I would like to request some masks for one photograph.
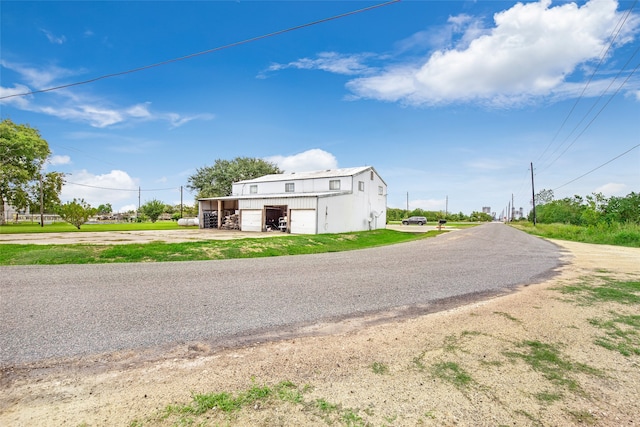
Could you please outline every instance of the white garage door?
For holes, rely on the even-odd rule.
[[[240,227],[242,231],[255,231],[259,232],[262,231],[262,210],[242,210],[241,213],[241,227]]]
[[[291,234],[316,234],[316,210],[291,210]]]

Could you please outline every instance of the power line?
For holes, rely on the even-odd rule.
[[[617,26],[613,29],[610,42],[600,56],[599,62],[594,70],[591,74],[581,93],[566,116],[558,130],[543,152],[538,158],[537,160],[542,159],[544,155],[548,150],[556,139],[579,103],[583,98],[586,91],[603,62],[607,54],[612,47],[615,41],[619,35],[627,20],[638,1],[639,0],[635,0],[623,18],[621,18]],[[561,144],[550,154],[553,155],[564,144],[586,118],[600,100],[606,91],[606,89],[595,102],[591,108],[583,117]],[[626,66],[637,52],[637,50],[613,80],[609,87],[610,87],[620,75]],[[544,169],[545,170],[552,165],[555,161],[555,160]]]
[[[620,85],[617,89],[595,115],[586,125],[583,129],[565,149],[565,150],[556,157],[545,169],[547,169],[555,163],[558,159],[564,155],[569,148],[580,138],[599,116],[602,112],[609,104],[627,82],[638,69],[640,66],[640,62],[629,74],[627,77]],[[640,50],[640,46],[636,51],[636,53]]]
[[[627,154],[633,150],[639,147],[640,147],[640,144],[638,144],[621,154],[615,157],[584,174],[558,187],[552,190],[554,191],[559,189],[580,179],[601,168],[606,165],[623,156]]]
[[[386,2],[318,20],[266,34],[210,49],[176,58],[163,61],[153,64],[139,67],[124,71],[104,75],[90,79],[49,88],[8,95],[0,97],[0,100],[15,97],[24,96],[53,91],[65,88],[87,84],[109,78],[137,72],[204,55],[268,38],[319,24],[357,14],[399,2],[401,0],[391,0]]]
[[[130,189],[112,188],[106,187],[96,186],[71,182],[65,180],[64,183],[66,184],[70,184],[85,187],[104,190],[117,191],[139,192],[140,191],[145,192],[149,192],[175,190],[179,190],[179,187],[175,187],[155,189],[144,189],[140,188]]]

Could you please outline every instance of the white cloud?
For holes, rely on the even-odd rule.
[[[128,106],[115,106],[102,97],[91,95],[78,89],[71,90],[67,88],[47,92],[52,96],[36,99],[24,96],[17,96],[1,100],[0,102],[11,105],[22,110],[49,115],[65,120],[88,123],[91,127],[102,128],[130,121],[147,121],[162,120],[167,122],[171,128],[176,128],[194,120],[211,120],[214,116],[210,114],[200,114],[185,116],[175,113],[165,113],[152,111],[150,102],[143,102]],[[67,83],[67,78],[86,73],[84,70],[71,70],[53,66],[47,66],[38,68],[16,63],[12,63],[2,60],[0,63],[2,67],[16,72],[29,86],[14,82],[14,88],[0,87],[0,97],[26,93],[34,90],[42,90]]]
[[[215,115],[211,114],[200,114],[189,116],[182,116],[176,113],[169,113],[164,115],[164,118],[169,122],[172,129],[179,127],[191,121],[196,120],[211,120],[215,118]]]
[[[66,41],[66,37],[64,35],[60,36],[57,36],[45,29],[41,29],[41,30],[45,35],[51,44],[62,44]]]
[[[0,97],[7,97],[11,96],[11,98],[1,99],[0,104],[5,104],[7,105],[12,104],[16,107],[22,109],[26,109],[29,103],[28,99],[23,96],[13,96],[25,93],[30,92],[30,89],[26,86],[19,84],[14,84],[14,88],[6,88],[0,86]]]
[[[61,200],[65,201],[82,198],[91,205],[96,207],[101,204],[109,203],[113,204],[119,201],[124,201],[131,198],[138,190],[138,181],[130,176],[125,172],[120,170],[113,170],[106,174],[96,175],[86,170],[81,170],[65,176],[65,183],[63,186],[61,194]]]
[[[59,165],[63,165],[70,164],[71,160],[70,156],[66,155],[53,155],[49,157],[48,162],[49,164],[54,166]]]
[[[149,107],[150,103],[146,103],[142,104],[138,104],[128,108],[124,111],[131,117],[140,118],[147,118],[151,117],[151,113],[149,111]]]
[[[264,77],[267,73],[292,68],[310,70],[321,70],[338,74],[349,75],[360,75],[369,73],[373,70],[366,65],[365,66],[364,61],[374,55],[368,53],[347,55],[334,52],[321,52],[315,59],[309,58],[304,58],[285,64],[272,64],[266,71],[261,73],[258,77]]]
[[[65,78],[78,75],[84,72],[81,70],[73,70],[55,66],[49,66],[37,68],[26,65],[20,63],[10,62],[3,60],[0,63],[2,67],[13,71],[19,74],[23,80],[25,80],[27,84],[38,89],[44,89],[50,87],[56,81]]]
[[[338,168],[337,160],[333,154],[320,149],[312,149],[290,156],[284,156],[278,155],[265,158],[265,160],[274,163],[282,170],[288,173],[295,172],[302,172]]]
[[[438,49],[423,63],[391,66],[377,75],[358,78],[348,82],[347,87],[359,97],[417,105],[433,105],[457,102],[479,101],[498,107],[526,102],[532,98],[553,94],[581,64],[597,60],[607,45],[613,28],[618,24],[621,15],[616,12],[617,4],[616,0],[591,0],[579,8],[574,2],[551,7],[551,0],[542,0],[534,3],[519,3],[509,9],[493,15],[495,26],[489,30],[478,27],[477,22],[471,25],[468,17],[452,18],[449,22],[454,26],[467,26],[466,32],[456,49]],[[631,18],[623,29],[619,38],[620,43],[631,41],[630,35],[638,28],[638,19]]]
[[[593,193],[601,193],[607,196],[624,196],[628,194],[628,189],[627,185],[620,183],[607,183],[595,189]]]
[[[116,213],[123,213],[132,212],[136,212],[138,208],[138,206],[134,204],[126,204],[128,205],[124,205],[117,209],[116,208]]]
[[[113,109],[105,108],[93,105],[76,105],[78,106],[58,107],[46,106],[33,108],[31,111],[36,111],[67,120],[80,121],[88,122],[92,127],[102,128],[122,122],[124,119],[122,112]]]

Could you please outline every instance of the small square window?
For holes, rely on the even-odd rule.
[[[258,190],[258,186],[256,185],[251,185],[250,188],[250,194],[257,194]]]
[[[286,183],[285,186],[285,192],[289,193],[290,192],[295,192],[295,184],[293,183]]]
[[[359,181],[358,183],[358,187],[359,191],[363,191],[365,190],[364,181]]]
[[[379,195],[383,195],[383,192],[384,190],[382,186],[378,186],[378,193]]]
[[[329,183],[329,189],[332,190],[340,190],[340,180],[330,180]]]

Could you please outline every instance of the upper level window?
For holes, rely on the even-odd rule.
[[[358,181],[358,187],[359,191],[364,191],[365,189],[364,185],[364,181]]]
[[[258,185],[250,185],[250,194],[257,194],[258,190]]]
[[[374,172],[372,171],[370,171],[370,180],[374,180]]]
[[[295,192],[295,183],[285,183],[285,192]]]
[[[383,186],[378,186],[378,195],[383,195]]]
[[[340,190],[340,185],[341,181],[339,180],[330,180],[329,183],[329,189],[332,190]]]

